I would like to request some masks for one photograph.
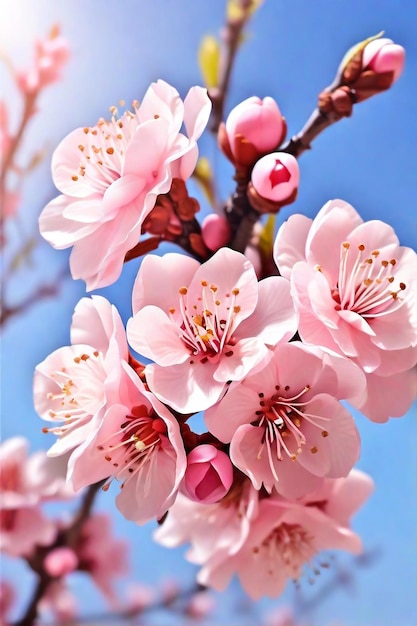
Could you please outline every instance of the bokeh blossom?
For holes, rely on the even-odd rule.
[[[65,483],[65,464],[59,460],[48,458],[44,452],[39,451],[28,456],[28,442],[22,437],[14,437],[3,442],[0,447],[0,491],[1,495],[0,518],[0,550],[11,556],[28,556],[37,545],[48,545],[54,540],[57,530],[56,524],[44,514],[41,508],[41,503],[55,499],[66,499],[74,497],[74,491]]]
[[[74,279],[81,278],[86,281],[88,290],[109,285],[120,275],[126,253],[136,245],[139,239],[143,222],[154,206],[158,195],[169,192],[173,177],[186,179],[191,175],[198,157],[197,140],[206,126],[211,107],[206,90],[200,87],[191,88],[183,103],[177,91],[166,82],[160,80],[149,87],[140,106],[135,103],[134,112],[127,111],[119,117],[115,108],[110,122],[102,119],[93,127],[78,128],[64,138],[53,155],[52,170],[54,183],[62,194],[50,202],[42,212],[39,223],[42,236],[58,250],[73,246],[70,261],[71,272]],[[184,122],[188,137],[179,131]]]

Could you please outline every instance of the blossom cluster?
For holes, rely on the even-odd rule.
[[[54,181],[62,194],[48,204],[40,218],[41,233],[56,248],[72,247],[70,264],[73,277],[85,279],[88,290],[109,285],[119,277],[124,261],[156,248],[162,240],[174,241],[189,253],[145,254],[132,289],[132,314],[125,327],[115,306],[100,295],[82,298],[75,308],[71,328],[71,345],[57,349],[35,368],[34,399],[37,413],[50,424],[43,430],[58,436],[48,455],[67,458],[67,480],[74,491],[102,481],[105,491],[115,478],[122,485],[115,504],[125,517],[140,525],[157,518],[161,523],[155,539],[168,546],[190,542],[189,560],[202,566],[197,579],[203,584],[224,590],[235,571],[250,597],[278,596],[288,579],[298,579],[306,562],[315,571],[318,551],[337,549],[360,552],[361,540],[350,528],[350,518],[372,492],[372,479],[353,468],[360,456],[360,435],[346,401],[376,423],[405,414],[417,395],[417,254],[401,246],[392,228],[378,219],[365,223],[354,208],[342,200],[330,200],[313,219],[295,214],[280,226],[265,263],[265,247],[255,245],[255,256],[238,251],[232,242],[235,225],[229,214],[213,216],[208,228],[200,228],[195,217],[198,207],[188,195],[185,184],[198,162],[197,143],[210,115],[210,101],[204,88],[193,87],[183,102],[175,89],[162,80],[150,86],[141,104],[119,117],[115,108],[111,121],[73,131],[58,145],[52,164]],[[246,201],[259,216],[294,201],[300,179],[296,157],[279,149],[286,135],[286,124],[273,98],[251,98],[234,109],[219,131],[219,146],[235,166],[237,182],[246,181]],[[206,433],[193,430],[194,415],[203,414]]]

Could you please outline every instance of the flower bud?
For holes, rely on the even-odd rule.
[[[276,103],[270,96],[263,99],[253,96],[243,101],[231,111],[225,123],[219,131],[219,139],[220,147],[228,158],[235,164],[239,165],[250,166],[262,155],[278,147],[286,136],[286,124]]]
[[[228,220],[224,216],[212,213],[206,216],[202,223],[201,230],[203,240],[208,249],[212,251],[216,251],[220,248],[227,245],[229,243],[231,235],[231,229]]]
[[[372,96],[389,89],[402,73],[405,59],[405,51],[403,47],[394,43],[388,38],[379,38],[381,34],[367,39],[355,45],[348,51],[340,64],[336,81],[340,85],[348,87],[354,96],[354,102],[360,102]]]
[[[60,577],[68,574],[76,570],[78,566],[78,558],[73,550],[67,547],[60,547],[54,549],[45,556],[44,565],[45,569],[48,574],[53,577]]]
[[[389,73],[393,74],[392,82],[396,81],[403,71],[405,60],[405,50],[401,45],[395,44],[392,40],[385,38],[372,40],[364,49],[363,53],[362,62],[363,68],[372,70],[378,74]]]
[[[267,155],[261,158],[255,165],[252,171],[251,179],[251,183],[248,188],[248,198],[253,207],[260,213],[273,213],[278,211],[280,207],[290,203],[294,201],[297,194],[299,182],[299,168],[298,163],[294,156],[287,153],[279,152],[275,152]]]
[[[233,481],[233,468],[230,460],[226,453],[221,451],[209,444],[204,444],[198,446],[191,451],[187,458],[187,466],[182,487],[182,490],[191,500],[207,504],[211,504],[218,501],[228,493]]]

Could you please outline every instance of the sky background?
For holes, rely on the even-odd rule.
[[[415,109],[417,76],[417,2],[409,0],[367,0],[266,0],[249,26],[248,36],[235,65],[226,111],[251,95],[274,96],[287,120],[289,136],[299,131],[315,106],[317,95],[333,78],[342,57],[352,45],[382,30],[408,50],[405,72],[391,90],[355,107],[352,118],[340,121],[315,140],[312,151],[300,157],[301,181],[297,202],[280,212],[279,223],[296,211],[313,217],[327,200],[340,197],[354,205],[364,219],[383,219],[394,226],[402,244],[417,249],[417,118]],[[53,24],[59,23],[72,51],[61,81],[44,91],[21,153],[23,161],[37,149],[45,148],[46,159],[26,180],[19,220],[8,224],[5,264],[24,238],[36,232],[37,216],[48,201],[56,195],[48,168],[53,147],[69,132],[79,126],[93,125],[115,103],[141,98],[150,82],[162,78],[174,85],[184,97],[191,85],[202,84],[195,52],[204,34],[217,34],[224,20],[224,0],[2,0],[0,7],[0,45],[21,68],[29,64],[34,40],[47,34]],[[340,567],[354,569],[355,583],[329,594],[307,617],[314,626],[412,626],[417,620],[416,592],[416,407],[406,417],[379,426],[356,414],[363,448],[358,467],[373,475],[376,485],[375,493],[353,521],[368,550],[378,555],[371,566],[355,567],[351,558],[338,557],[337,565],[311,588],[306,582],[300,593],[308,599],[325,588]],[[9,322],[2,334],[1,415],[2,439],[21,434],[31,441],[32,450],[49,447],[53,439],[41,434],[42,423],[33,410],[32,381],[34,367],[56,348],[69,343],[69,329],[74,305],[86,294],[83,282],[65,279],[58,298],[42,302]],[[141,528],[124,520],[114,507],[115,489],[99,497],[97,508],[108,511],[114,519],[116,534],[130,540],[133,578],[156,586],[162,579],[175,578],[183,588],[192,584],[196,569],[183,559],[184,549],[169,551],[152,543],[153,524]],[[8,302],[17,302],[38,283],[54,279],[67,264],[68,253],[55,251],[42,242],[37,248],[30,267],[25,266],[10,283]],[[254,624],[250,611],[265,611],[292,601],[297,594],[290,585],[283,599],[245,605],[246,617],[239,616],[234,609],[238,586],[234,584],[225,594],[216,594],[218,608],[214,624]],[[117,284],[99,291],[118,307],[125,322],[130,317],[130,292],[139,265],[136,260],[126,266]],[[231,165],[218,153],[214,140],[208,134],[200,142],[200,153],[213,160],[220,195],[225,198],[233,189]],[[31,575],[22,564],[3,559],[2,575],[19,584],[21,596],[20,608],[30,592]],[[84,613],[103,610],[102,597],[86,584],[86,578],[78,574],[71,583],[83,602]],[[17,120],[20,103],[2,67],[0,77],[3,94]],[[168,624],[167,616],[155,616],[155,624]],[[191,193],[199,194],[191,184]]]

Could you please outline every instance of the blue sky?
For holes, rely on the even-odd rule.
[[[340,197],[354,205],[365,219],[381,219],[394,225],[402,244],[417,248],[417,177],[415,87],[417,80],[417,42],[415,35],[417,4],[412,0],[401,0],[401,6],[391,0],[266,0],[249,27],[249,36],[237,59],[227,110],[249,95],[274,96],[287,120],[290,135],[299,131],[314,107],[318,92],[331,82],[344,52],[357,42],[382,30],[408,50],[405,73],[390,91],[356,106],[352,118],[337,123],[314,142],[313,150],[300,158],[301,183],[297,202],[281,211],[280,221],[297,211],[313,217],[328,199]],[[174,84],[184,96],[190,86],[201,83],[195,51],[203,35],[218,32],[223,20],[224,1],[191,0],[59,0],[3,0],[0,10],[0,40],[13,59],[27,63],[34,38],[44,36],[55,22],[59,22],[73,52],[62,81],[43,93],[38,114],[25,141],[25,155],[45,145],[49,157],[26,181],[19,230],[12,223],[8,237],[16,242],[20,232],[34,233],[40,209],[55,195],[48,163],[53,146],[74,127],[92,124],[122,98],[128,102],[142,96],[150,82],[161,77]],[[417,520],[415,430],[416,408],[405,417],[378,426],[357,415],[363,450],[358,466],[373,475],[376,483],[375,494],[353,522],[368,549],[381,549],[381,555],[372,567],[356,570],[357,589],[354,594],[341,590],[330,595],[311,616],[316,625],[325,626],[337,621],[347,626],[411,626],[417,616],[414,583],[417,578],[415,532]],[[34,306],[26,315],[11,321],[2,336],[2,439],[18,434],[30,438],[33,449],[49,447],[32,405],[32,379],[34,366],[53,350],[68,343],[71,315],[76,302],[86,293],[81,281],[64,281],[60,297]],[[99,506],[112,513],[118,534],[132,540],[131,558],[136,578],[152,583],[174,574],[184,586],[192,581],[195,569],[183,560],[183,551],[168,551],[151,543],[152,524],[140,529],[117,514],[111,492],[100,497]],[[37,249],[32,267],[21,272],[11,284],[10,296],[17,299],[40,280],[56,276],[67,260],[67,253],[54,251],[45,244]],[[130,290],[139,264],[131,262],[116,285],[100,291],[119,308],[125,321],[130,316]],[[207,135],[200,143],[200,151],[214,161],[221,196],[226,197],[233,190],[230,165],[217,152],[214,140]],[[30,578],[25,569],[5,560],[4,573],[21,581],[22,593],[28,593]],[[231,623],[229,608],[234,595],[234,588],[219,597],[219,623]],[[19,104],[2,72],[6,100],[18,111]],[[80,576],[73,583],[83,596],[85,579]],[[100,608],[100,597],[93,594],[88,606]],[[290,588],[286,597],[291,600],[294,594]],[[276,606],[280,601],[260,605]]]

